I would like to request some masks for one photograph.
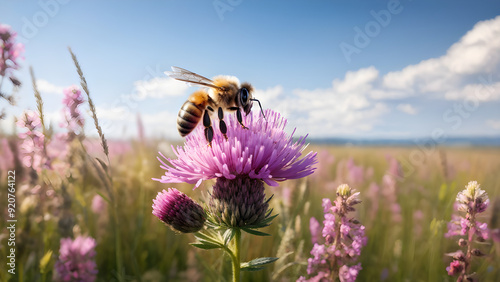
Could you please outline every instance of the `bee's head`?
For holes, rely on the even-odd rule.
[[[252,108],[253,104],[253,95],[252,97],[253,88],[250,84],[246,83],[243,83],[241,89],[240,87],[239,92],[237,96],[238,102],[240,104],[244,111],[247,116],[250,112]]]

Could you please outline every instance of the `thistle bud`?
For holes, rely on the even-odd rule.
[[[268,200],[265,199],[264,186],[264,182],[259,179],[254,179],[246,177],[238,177],[234,179],[218,178],[214,186],[209,203],[209,210],[215,222],[220,225],[224,225],[230,227],[241,227],[258,226],[265,219],[268,212]]]
[[[158,193],[157,197],[153,201],[153,214],[173,229],[185,233],[193,233],[199,231],[204,225],[206,218],[203,208],[186,195],[174,188],[169,188],[168,191],[164,190]]]

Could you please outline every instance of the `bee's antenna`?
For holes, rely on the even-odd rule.
[[[267,123],[267,120],[263,111],[260,101],[256,99],[253,98],[249,100],[258,102],[259,106],[261,110],[261,113],[266,121]]]

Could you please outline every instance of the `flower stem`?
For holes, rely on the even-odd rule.
[[[121,241],[120,226],[118,218],[118,207],[116,203],[113,203],[113,218],[112,218],[115,231],[115,254],[116,258],[117,276],[117,280],[120,281],[124,281],[124,271],[123,267],[122,250]]]
[[[239,282],[240,280],[240,257],[241,237],[241,232],[239,228],[235,228],[234,242],[233,249],[233,256],[231,256],[232,262],[233,278],[233,282]]]

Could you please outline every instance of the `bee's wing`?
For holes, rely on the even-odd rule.
[[[172,71],[166,71],[165,74],[177,80],[186,82],[191,85],[199,85],[218,89],[219,87],[214,85],[212,80],[209,79],[205,77],[195,73],[179,67],[171,66]]]

